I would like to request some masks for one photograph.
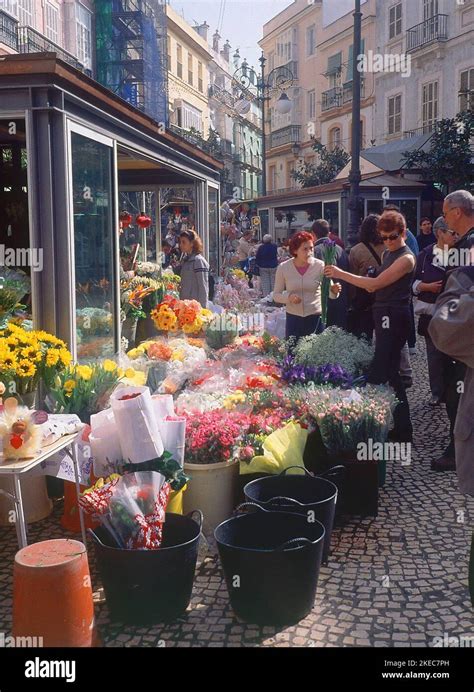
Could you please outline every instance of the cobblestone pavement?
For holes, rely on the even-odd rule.
[[[418,355],[412,359],[415,377],[414,387],[409,391],[416,441],[411,467],[396,462],[388,463],[386,486],[381,490],[378,518],[354,518],[335,528],[332,543],[332,552],[327,565],[321,568],[316,602],[311,614],[295,626],[283,628],[261,627],[239,622],[231,610],[217,557],[209,552],[197,569],[191,604],[186,614],[172,624],[149,627],[133,627],[110,623],[106,604],[96,605],[97,622],[105,646],[180,647],[309,647],[371,646],[380,647],[432,647],[434,637],[474,636],[473,613],[469,598],[467,580],[468,553],[474,516],[474,500],[458,493],[455,473],[436,474],[430,470],[430,460],[442,452],[447,430],[447,419],[443,408],[430,408],[427,403],[429,396],[423,343],[418,343]],[[12,587],[12,568],[16,545],[15,529],[0,528],[0,630],[9,634],[11,627]],[[59,522],[62,507],[60,501],[49,518],[29,527],[29,542],[65,536]],[[91,557],[91,566],[94,590],[100,585]]]

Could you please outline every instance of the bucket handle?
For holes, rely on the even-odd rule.
[[[88,530],[87,528],[87,533],[92,539],[95,543],[103,547],[106,547],[103,543],[99,538],[93,529],[89,528]]]
[[[267,510],[262,507],[258,504],[253,502],[245,502],[240,504],[236,507],[234,511],[234,515],[240,513],[242,509],[243,508],[252,507],[262,511],[265,512],[269,513],[269,510]]]
[[[297,544],[299,544],[303,543],[306,545],[311,545],[313,544],[311,540],[305,537],[300,537],[292,539],[291,539],[287,541],[281,545],[275,550],[279,551],[283,551],[286,549],[290,547],[298,547]]]
[[[274,504],[275,502],[278,507],[278,501],[280,501],[284,500],[286,503],[293,504],[297,505],[302,507],[305,506],[304,504],[296,500],[296,499],[283,496],[277,496],[272,498],[265,502],[270,506],[273,506],[273,502]]]
[[[289,469],[296,468],[300,470],[303,470],[307,476],[312,477],[313,477],[313,473],[312,475],[306,468],[301,466],[294,465],[284,469],[279,475],[280,476],[284,476]]]
[[[334,476],[344,475],[346,469],[344,465],[338,465],[331,468],[327,471],[323,473],[319,474],[319,477],[324,478],[330,478]]]
[[[200,531],[202,530],[203,520],[203,513],[200,509],[196,509],[191,511],[186,514],[186,517],[196,521],[198,524]],[[192,515],[198,514],[197,519]]]

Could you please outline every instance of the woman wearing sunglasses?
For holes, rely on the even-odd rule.
[[[368,380],[372,384],[380,384],[389,383],[394,389],[399,402],[394,413],[394,429],[390,437],[395,441],[412,442],[412,427],[406,391],[400,373],[400,354],[410,332],[411,322],[410,303],[412,285],[415,267],[415,257],[406,244],[406,222],[403,215],[393,210],[383,214],[377,223],[377,229],[386,249],[382,256],[382,262],[374,277],[361,277],[341,270],[334,266],[327,266],[324,270],[325,275],[333,279],[340,279],[376,295],[373,307],[376,341],[374,358],[371,365]]]

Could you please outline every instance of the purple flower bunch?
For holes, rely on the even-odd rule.
[[[310,382],[322,385],[330,385],[345,388],[349,388],[352,384],[353,378],[343,367],[338,364],[326,364],[318,366],[311,366],[295,364],[294,357],[289,354],[282,363],[281,370],[282,379],[291,384],[302,384]]]

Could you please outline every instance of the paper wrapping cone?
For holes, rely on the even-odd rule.
[[[165,420],[159,421],[160,429],[164,447],[181,466],[183,469],[184,463],[185,442],[186,420],[184,419],[169,421]]]
[[[121,387],[113,392],[110,399],[111,404],[117,426],[118,434],[124,460],[133,463],[139,463],[159,457],[163,454],[164,448],[157,421],[149,387]],[[125,400],[119,400],[125,394],[129,395],[139,393],[137,397]]]

